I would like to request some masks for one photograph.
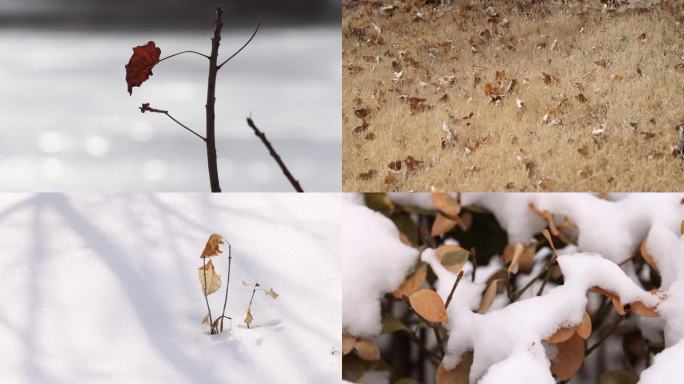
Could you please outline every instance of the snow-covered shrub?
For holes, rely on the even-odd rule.
[[[346,203],[343,226],[343,380],[360,383],[554,383],[559,382],[652,383],[677,381],[677,361],[684,361],[684,212],[683,194],[626,194],[616,195],[509,193],[433,194],[399,193],[365,195],[365,205],[356,200]]]

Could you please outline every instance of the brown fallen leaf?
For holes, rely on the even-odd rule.
[[[366,140],[371,141],[375,139],[376,137],[377,136],[373,133],[371,132],[369,133],[365,136],[365,138]]]
[[[389,173],[385,176],[384,183],[385,185],[389,185],[393,184],[396,180],[395,174]]]
[[[438,367],[435,378],[437,384],[469,384],[469,374],[473,359],[473,352],[466,352],[461,356],[459,364],[452,370],[447,370],[441,363]]]
[[[607,60],[601,59],[597,61],[595,61],[595,64],[603,68],[607,68],[608,64]]]
[[[575,96],[575,98],[581,103],[585,103],[587,100],[583,93],[581,93]]]
[[[264,293],[268,296],[269,296],[273,299],[277,299],[279,296],[279,294],[272,289],[274,288],[270,288],[268,291],[264,291]]]
[[[431,323],[439,323],[446,322],[448,318],[442,298],[434,291],[430,289],[422,289],[410,295],[408,299],[412,309],[420,316],[427,321]]]
[[[359,179],[366,181],[370,180],[376,176],[377,175],[377,171],[374,169],[372,169],[364,173],[360,173],[358,176]]]
[[[370,112],[368,108],[357,108],[359,109],[354,109],[354,112],[355,116],[359,118],[364,119],[370,114]]]
[[[364,119],[362,122],[362,124],[358,126],[353,129],[353,133],[359,133],[363,132],[367,130],[369,126],[369,123]]]
[[[647,36],[646,32],[641,33],[638,37],[637,36],[638,40],[644,41],[646,40],[646,36]]]
[[[253,316],[251,312],[251,307],[248,307],[248,310],[245,318],[244,321],[247,326],[247,328],[249,328],[253,320]]]
[[[406,156],[408,157],[404,160],[404,164],[405,164],[408,171],[413,171],[422,166],[424,162],[420,160],[417,160],[411,156]]]
[[[402,168],[402,162],[401,160],[397,160],[389,163],[388,166],[389,169],[395,172],[400,172]]]

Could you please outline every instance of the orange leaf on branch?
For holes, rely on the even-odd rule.
[[[152,69],[160,60],[161,51],[152,40],[145,45],[138,46],[133,48],[133,54],[130,59],[128,64],[125,66],[126,70],[126,79],[129,94],[132,94],[132,87],[138,87],[152,75]]]

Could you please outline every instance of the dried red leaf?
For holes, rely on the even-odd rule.
[[[399,160],[396,161],[390,162],[387,167],[396,172],[402,171],[401,170],[402,166],[402,162]]]
[[[125,67],[126,71],[126,79],[129,94],[132,94],[132,87],[138,87],[152,75],[152,68],[159,62],[161,51],[158,47],[156,47],[154,42],[150,41],[146,45],[138,46],[133,48],[133,54]]]
[[[408,171],[412,171],[423,165],[424,161],[417,160],[411,156],[407,156],[407,157],[404,162],[406,166]]]
[[[377,171],[375,169],[371,169],[367,172],[363,173],[361,173],[358,175],[359,179],[366,181],[367,181],[373,178],[377,175]]]

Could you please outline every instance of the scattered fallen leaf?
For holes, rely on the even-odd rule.
[[[400,172],[402,168],[402,162],[399,160],[388,163],[388,167],[389,169],[395,172]]]
[[[394,174],[393,174],[390,173],[385,176],[384,183],[385,185],[389,185],[393,184],[396,180],[396,178]]]
[[[582,92],[576,96],[575,97],[579,102],[584,103],[588,100],[587,99]]]
[[[409,302],[414,311],[424,319],[429,322],[436,323],[446,322],[448,319],[443,300],[435,291],[428,289],[423,289],[413,293],[409,297]]]
[[[423,161],[417,160],[411,156],[406,156],[408,157],[404,160],[404,164],[405,164],[408,171],[412,171],[418,168],[423,165]]]
[[[366,133],[365,139],[369,141],[371,141],[375,139],[376,137],[377,136],[373,133],[371,132],[367,134]]]
[[[359,109],[354,109],[354,113],[356,117],[363,119],[369,115],[370,113],[369,109],[365,108],[357,108]]]
[[[269,296],[274,299],[278,299],[276,298],[280,295],[278,293],[273,290],[273,288],[271,288],[267,291],[264,291],[264,293],[268,296]]]
[[[358,178],[362,180],[367,181],[373,178],[377,175],[377,171],[373,169],[370,170],[364,173],[360,173],[358,176]]]
[[[595,64],[603,68],[607,68],[608,64],[609,63],[605,61],[607,60],[601,59],[597,61],[595,61]]]

